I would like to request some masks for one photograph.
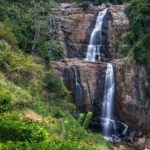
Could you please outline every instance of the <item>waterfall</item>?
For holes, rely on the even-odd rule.
[[[102,122],[102,133],[105,139],[108,140],[120,142],[121,141],[121,137],[120,139],[119,134],[122,135],[126,135],[126,134],[128,127],[126,124],[122,123],[118,122],[120,121],[115,121],[113,115],[114,101],[115,83],[114,75],[114,71],[113,67],[111,63],[108,63],[107,65],[105,81],[104,93],[102,105],[102,118],[101,116]],[[117,126],[119,123],[121,127],[119,128],[123,128],[121,134],[119,133],[118,135],[117,130]]]
[[[107,12],[107,8],[105,9],[104,10],[99,12],[96,22],[95,26],[90,38],[90,41],[88,46],[85,60],[88,61],[90,61],[95,62],[96,60],[100,61],[101,60],[101,56],[100,52],[102,45],[102,31],[103,19],[105,16]]]
[[[102,128],[102,134],[106,140],[118,142],[122,142],[121,141],[125,136],[127,132],[128,128],[129,127],[125,124],[121,122],[116,120],[114,117],[113,111],[114,107],[114,102],[115,84],[114,69],[112,64],[111,63],[107,63],[107,67],[106,71],[104,93],[102,103],[102,111],[100,117],[99,115],[100,121],[100,128]],[[85,60],[88,61],[94,62],[99,61],[101,61],[101,56],[102,56],[101,52],[104,45],[103,44],[103,37],[102,33],[103,23],[104,18],[107,13],[107,8],[106,8],[102,11],[100,11],[97,17],[95,26],[93,30],[91,35],[89,44],[87,49],[86,56]],[[79,91],[82,88],[77,84],[79,84],[76,78],[76,87],[77,87]]]
[[[77,70],[75,66],[72,66],[73,70],[74,70],[75,82],[75,100],[77,105],[81,105],[80,104],[82,101],[82,97],[83,93],[82,92],[82,88],[80,83],[78,79],[78,75]]]
[[[113,109],[114,95],[115,87],[114,74],[113,67],[111,63],[109,63],[107,64],[106,75],[105,80],[104,95],[102,105],[102,117],[104,120],[103,132],[102,134],[106,137],[110,137],[111,123],[115,124],[113,122]]]

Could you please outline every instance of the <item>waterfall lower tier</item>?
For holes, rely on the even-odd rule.
[[[109,120],[113,120],[113,111],[114,95],[115,88],[114,73],[112,64],[108,63],[107,66],[106,72],[105,83],[104,95],[102,105],[102,118],[106,119],[105,120],[105,122],[103,128],[103,135],[107,137],[111,136],[110,135],[110,125],[111,121]]]
[[[126,134],[128,127],[128,126],[123,123],[121,123],[123,129],[121,134],[119,135],[117,131],[117,125],[116,121],[115,121],[113,116],[114,102],[115,83],[114,75],[114,71],[113,67],[111,63],[108,63],[107,65],[105,81],[104,93],[102,105],[102,114],[101,119],[102,129],[102,133],[105,139],[113,141],[121,141],[121,138],[118,136],[122,136]]]
[[[107,12],[107,8],[105,9],[104,10],[99,12],[96,22],[94,29],[91,35],[90,40],[87,51],[85,60],[87,61],[91,61],[93,62],[102,60],[101,59],[101,53],[102,41],[103,43],[102,38],[102,32],[103,20]]]

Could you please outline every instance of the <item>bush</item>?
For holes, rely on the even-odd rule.
[[[87,0],[94,3],[92,4],[99,5],[103,3],[108,3],[109,2],[115,4],[121,4],[130,0]],[[77,2],[78,3],[85,2],[85,0],[67,0],[70,2]]]
[[[50,55],[51,58],[54,59],[59,59],[64,58],[64,53],[65,55],[64,51],[65,53],[64,48],[64,47],[59,44],[55,41],[52,41],[48,42],[48,47]]]
[[[0,113],[6,112],[11,110],[12,108],[12,95],[7,91],[0,88]]]
[[[69,92],[68,91],[63,82],[58,75],[52,72],[51,73],[47,73],[45,77],[45,86],[47,90],[51,93],[54,93],[54,98],[60,98],[62,99],[67,97]]]
[[[129,51],[133,51],[134,57],[137,62],[142,64],[146,66],[149,70],[150,68],[150,53],[149,49],[150,33],[149,25],[150,23],[150,15],[149,17],[150,11],[149,7],[150,3],[149,0],[134,0],[127,6],[126,11],[126,13],[130,20],[130,31],[128,35],[128,39]]]
[[[63,142],[59,140],[55,139],[55,140],[46,141],[37,143],[31,142],[32,143],[26,142],[19,142],[15,143],[11,142],[7,142],[6,144],[1,144],[0,148],[2,149],[0,150],[16,150],[17,147],[17,150],[30,150],[28,149],[33,150],[96,150],[96,146],[95,145],[91,146],[80,144],[80,146],[78,143],[67,141],[63,141]],[[100,149],[103,150],[105,149]]]
[[[4,22],[0,22],[0,39],[2,39],[6,41],[11,45],[13,46],[17,46],[17,41],[15,35],[12,31],[12,30],[8,24],[9,23]]]
[[[10,28],[11,27],[13,34],[14,35],[15,35],[15,39],[17,39],[19,48],[20,48],[24,51],[30,53],[34,53],[42,55],[41,52],[43,53],[43,51],[47,51],[48,50],[42,47],[45,47],[45,43],[47,40],[48,29],[48,25],[47,21],[50,17],[50,11],[52,7],[56,6],[57,2],[53,0],[42,0],[32,1],[28,0],[24,1],[18,0],[0,0],[1,5],[0,6],[0,13],[1,11],[0,17],[0,21],[6,21],[7,19],[7,25],[8,23]],[[11,38],[10,39],[11,33],[10,36],[8,30],[2,30],[3,31],[7,33],[7,43]],[[1,25],[0,24],[0,29],[1,29]],[[14,39],[14,36],[13,37],[12,39]],[[1,36],[1,31],[0,34]]]
[[[47,131],[46,130],[42,124],[37,122],[29,121],[29,120],[25,122],[26,121],[21,120],[18,116],[12,113],[13,114],[4,114],[0,116],[0,140],[4,142],[7,141],[33,141],[38,142],[46,139],[48,135]]]
[[[20,52],[13,52],[15,51],[5,49],[5,50],[0,51],[0,65],[1,71],[3,71],[10,80],[14,81],[14,82],[19,84],[19,82],[20,82],[25,85],[27,85],[27,83],[34,78],[42,75],[42,71],[43,67],[42,65],[37,64],[34,62],[32,57],[28,55],[26,55]]]
[[[5,91],[8,93],[5,95],[10,95],[12,100],[13,105],[16,105],[16,107],[20,107],[23,108],[29,106],[31,106],[32,102],[32,98],[30,94],[27,90],[23,89],[16,85],[12,82],[8,80],[4,77],[4,74],[0,73],[0,87],[1,87],[0,89],[4,89],[1,91]]]

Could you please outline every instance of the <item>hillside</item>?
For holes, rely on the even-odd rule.
[[[115,0],[106,1],[102,0],[96,0],[92,1],[94,5],[88,2],[75,0],[66,1],[44,0],[28,0],[24,1],[18,0],[0,0],[0,102],[0,150],[65,150],[92,150],[127,149],[121,144],[129,145],[141,149],[146,148],[150,145],[149,138],[150,130],[149,126],[150,106],[150,81],[149,77],[150,65],[150,42],[150,30],[149,26],[150,20],[150,4],[148,0],[135,0],[131,1]],[[97,39],[91,44],[102,42],[103,47],[100,52],[96,52],[94,62],[91,58],[91,54],[87,52],[90,37],[96,25],[96,18],[100,17],[104,23],[98,29],[103,31],[98,35],[101,40]],[[114,113],[115,117],[108,116],[102,112],[108,96],[112,101],[115,99]],[[130,133],[136,132],[133,138],[137,138],[137,134],[142,132],[142,134],[138,139],[144,138],[146,142],[141,144],[131,140]],[[110,133],[115,132],[109,140],[105,137],[103,130],[106,124],[111,126]],[[97,12],[104,12],[104,7],[109,12],[103,16]],[[112,92],[108,93],[109,86],[111,86]],[[130,129],[125,132],[126,125]],[[110,123],[116,124],[115,129]],[[107,107],[110,111],[113,107]],[[108,4],[102,4],[103,2]]]

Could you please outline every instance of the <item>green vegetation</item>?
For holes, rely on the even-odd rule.
[[[63,149],[76,150],[74,149],[81,150],[85,149],[88,150],[105,149],[109,149],[109,145],[105,141],[100,135],[92,135],[89,131],[84,129],[72,116],[75,112],[75,108],[71,101],[68,100],[68,95],[69,93],[65,87],[60,79],[50,70],[44,71],[44,66],[37,63],[28,55],[25,57],[33,61],[26,61],[25,65],[16,61],[14,62],[15,59],[20,59],[24,56],[20,54],[11,50],[2,50],[1,52],[5,53],[9,52],[10,54],[8,58],[14,56],[13,59],[9,59],[8,68],[3,66],[1,70],[0,77],[0,102],[1,106],[0,125],[0,149],[4,150],[7,149],[13,150],[16,149],[41,149],[45,150],[50,148],[54,150],[65,150]],[[26,70],[26,65],[35,65],[37,66]],[[21,75],[27,71],[26,76]],[[32,115],[33,110],[36,116]],[[37,68],[39,68],[37,73]]]
[[[86,115],[82,113],[80,115],[78,121],[78,123],[86,129],[88,129],[88,127],[90,123],[93,113],[92,112],[88,112]]]
[[[10,110],[11,110],[12,106],[11,101],[12,101],[12,97],[10,93],[8,91],[1,89],[0,90],[0,113],[6,112]]]
[[[69,92],[61,80],[53,71],[50,66],[49,60],[50,58],[59,59],[64,57],[64,48],[57,43],[57,41],[51,40],[49,43],[47,39],[48,21],[50,14],[50,10],[56,3],[50,0],[25,1],[19,0],[0,0],[0,11],[2,12],[0,15],[0,150],[28,150],[26,149],[35,150],[91,150],[107,150],[112,148],[100,135],[93,135],[87,128],[92,114],[88,112],[81,127],[80,123],[72,116],[76,116],[75,106],[69,98]],[[43,57],[46,61],[47,65],[44,64]]]
[[[15,44],[16,44],[16,40],[20,49],[26,52],[42,56],[44,58],[49,60],[51,56],[52,57],[62,58],[64,54],[63,47],[62,49],[58,42],[56,47],[54,43],[55,41],[49,45],[50,44],[46,44],[49,43],[48,34],[49,26],[48,22],[51,17],[50,11],[52,7],[57,6],[57,2],[54,0],[28,0],[24,1],[18,0],[0,0],[0,13],[1,11],[0,17],[0,21],[5,22],[5,24],[0,23],[0,27],[2,27],[6,25],[8,26],[8,29],[4,28],[5,29],[1,28],[2,34],[6,34],[2,37],[10,44],[9,40]],[[51,55],[50,55],[48,50],[51,45],[52,45],[53,49],[55,48],[56,51],[53,50]],[[13,33],[12,34],[9,34],[10,27]],[[1,34],[0,32],[0,36],[1,38]]]
[[[126,13],[130,20],[130,31],[128,34],[127,39],[127,43],[129,47],[129,52],[133,52],[135,60],[140,63],[144,64],[149,70],[150,68],[150,52],[149,48],[150,34],[150,30],[149,26],[150,22],[150,4],[149,0],[134,0],[127,6],[126,11]]]
[[[92,2],[93,4],[98,5],[104,3],[110,3],[117,4],[121,4],[125,2],[128,2],[130,0],[86,0],[86,2]],[[85,0],[67,0],[70,2],[77,2],[78,3],[85,2]]]
[[[123,50],[125,51],[126,49],[127,54],[129,53],[133,55],[134,59],[140,64],[142,64],[146,67],[148,72],[150,72],[150,48],[149,50],[150,42],[149,44],[150,38],[150,26],[149,28],[150,20],[150,1],[148,0],[134,0],[127,6],[126,11],[126,13],[130,20],[130,29],[128,34],[126,38],[126,43],[127,47]],[[145,97],[150,97],[149,93],[150,89],[150,80],[148,84],[145,88]]]
[[[99,135],[93,134],[88,130],[88,126],[92,117],[92,113],[80,114],[77,121],[74,116],[76,116],[75,106],[69,98],[70,93],[61,80],[53,71],[50,66],[49,59],[60,59],[64,57],[65,53],[65,49],[54,39],[50,40],[48,38],[48,20],[52,17],[50,13],[52,7],[56,6],[58,4],[53,0],[28,0],[24,1],[20,0],[0,0],[0,63],[0,150],[24,150],[28,149],[33,150],[84,150],[107,150],[113,148]],[[133,0],[126,10],[127,14],[131,21],[130,31],[126,40],[125,39],[128,50],[126,52],[126,48],[121,51],[124,55],[133,54],[137,62],[144,64],[149,70],[150,68],[149,37],[150,31],[148,27],[150,19],[149,14],[149,0]],[[149,95],[150,87],[148,84],[145,90],[148,97]],[[95,0],[94,3],[97,4],[107,1],[101,0]],[[108,2],[118,3],[122,3],[122,0],[114,0]],[[47,64],[42,60],[45,59]]]

